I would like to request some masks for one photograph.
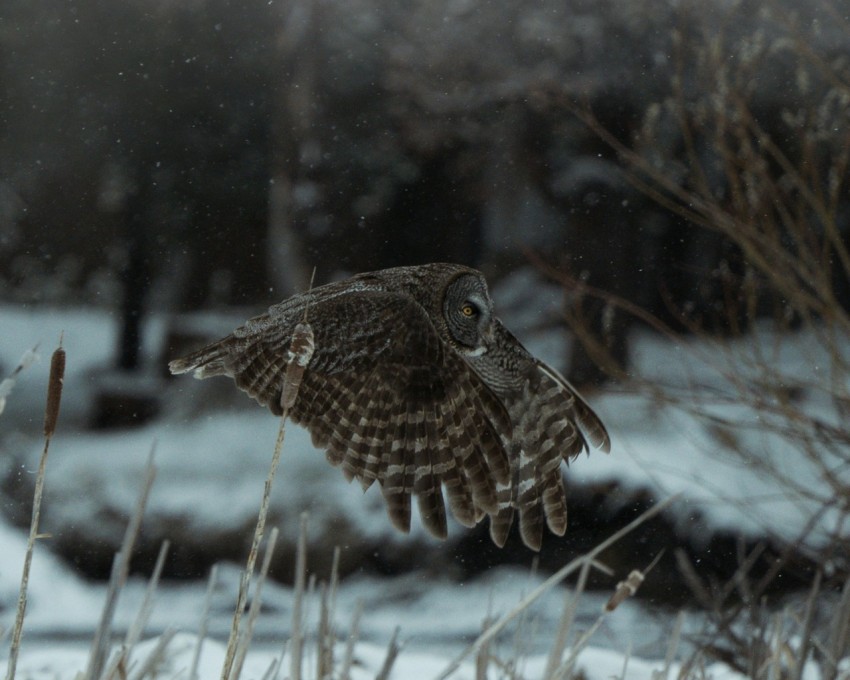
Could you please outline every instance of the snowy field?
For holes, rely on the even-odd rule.
[[[173,413],[134,430],[95,432],[85,429],[92,392],[114,352],[117,320],[104,311],[0,308],[0,365],[6,375],[36,342],[43,359],[20,375],[0,420],[1,444],[30,475],[37,465],[49,355],[63,331],[68,360],[62,414],[48,465],[46,498],[62,515],[47,513],[43,528],[58,532],[77,525],[98,524],[97,509],[105,506],[130,510],[135,503],[144,466],[154,441],[159,472],[147,512],[186,516],[195,525],[242,527],[257,507],[277,429],[277,421],[258,409],[198,408],[211,393],[205,385],[188,379],[163,386]],[[714,440],[699,422],[680,411],[663,408],[647,396],[620,390],[589,395],[589,400],[612,432],[612,454],[583,457],[568,470],[573,484],[617,481],[623,488],[649,489],[658,500],[682,493],[671,514],[681,519],[684,532],[695,513],[702,517],[698,531],[731,530],[754,536],[795,536],[805,526],[813,506],[805,490],[818,490],[818,471],[768,435],[752,433],[752,444],[798,481],[800,492],[796,498],[759,470],[742,467],[740,461],[717,455]],[[342,649],[358,607],[362,607],[352,678],[376,677],[396,626],[404,644],[391,678],[436,678],[480,631],[485,617],[505,614],[545,578],[517,568],[504,568],[465,584],[427,572],[388,579],[365,576],[344,579],[338,594],[335,626]],[[35,553],[18,678],[74,678],[85,666],[89,643],[103,607],[105,586],[84,581],[40,544]],[[328,467],[303,430],[290,427],[273,501],[293,516],[309,509],[311,526],[329,524],[344,509],[357,535],[389,542],[408,540],[392,531],[375,488],[365,495]],[[666,668],[673,678],[677,668],[664,662],[675,612],[651,611],[631,600],[608,616],[577,661],[589,680],[614,677],[646,678]],[[174,631],[159,678],[186,678],[196,646],[207,583],[160,584],[145,637],[149,639]],[[519,662],[523,677],[541,677],[568,591],[556,587],[530,608],[519,627],[510,627],[498,638],[493,654]],[[712,361],[712,348],[669,347],[648,336],[636,339],[634,357],[640,372],[667,384],[718,387],[717,378],[706,368]],[[267,583],[255,643],[241,677],[262,678],[281,653],[291,619],[292,591]],[[238,579],[238,565],[222,565],[212,601],[209,637],[203,644],[199,677],[218,677]],[[13,622],[26,536],[0,519],[0,631],[8,632]],[[504,319],[533,352],[556,363],[565,350],[559,333],[529,334],[535,322],[519,313],[522,303],[503,293]],[[116,629],[126,630],[139,608],[146,583],[133,579],[120,596]],[[586,630],[599,618],[606,595],[583,595],[574,629]],[[807,371],[817,358],[804,336],[783,360],[790,373]],[[154,319],[147,328],[145,357],[159,357],[165,319]],[[836,530],[836,517],[825,514],[809,536],[815,546]],[[538,314],[561,303],[558,290],[538,298]],[[452,678],[475,678],[474,662],[467,658]],[[697,631],[702,622],[696,616],[684,618],[684,633]],[[717,665],[706,676],[718,679],[739,677]],[[317,617],[318,595],[308,598],[308,624]],[[281,537],[294,541],[294,528],[281,526]],[[239,319],[210,321],[225,330]],[[424,531],[415,524],[412,537],[422,539]],[[0,669],[5,662],[6,648],[0,650]],[[146,647],[140,646],[135,653],[143,659]]]

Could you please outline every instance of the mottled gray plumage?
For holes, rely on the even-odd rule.
[[[280,416],[283,381],[293,329],[306,315],[314,333],[314,349],[289,416],[309,430],[316,445],[326,450],[329,461],[366,488],[378,480],[393,523],[404,532],[410,530],[411,496],[416,496],[422,522],[435,537],[447,536],[444,492],[455,518],[469,528],[489,515],[492,540],[502,546],[518,510],[522,540],[534,550],[540,547],[544,522],[558,536],[566,532],[566,502],[560,467],[590,445],[609,451],[609,437],[599,418],[560,374],[528,353],[495,316],[485,280],[479,271],[455,264],[432,264],[366,273],[292,297],[247,322],[229,336],[169,365],[173,374],[191,371],[199,378],[225,374],[262,405]]]

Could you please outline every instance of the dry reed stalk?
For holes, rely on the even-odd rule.
[[[168,540],[164,540],[161,546],[150,578],[148,583],[143,601],[136,618],[127,633],[125,640],[125,644],[130,651],[140,640],[145,627],[148,623],[153,606],[155,594],[159,584],[167,555],[171,544]]]
[[[264,535],[271,490],[280,459],[285,433],[286,411],[280,418],[280,424],[271,465],[265,482],[263,495],[256,525],[246,565],[241,577],[237,597],[237,601],[230,632],[224,663],[222,670],[221,680],[230,680],[239,637],[241,620],[246,604],[251,581],[257,558],[259,545]]]
[[[396,659],[401,651],[403,644],[398,642],[398,637],[400,633],[400,627],[396,625],[390,640],[385,658],[380,670],[376,676],[376,680],[389,680],[392,669]]]
[[[583,650],[604,621],[606,614],[602,613],[596,620],[591,627],[582,634],[571,647],[570,654],[566,661],[550,676],[546,676],[551,680],[565,680],[573,675],[573,671],[578,658],[579,653]]]
[[[681,637],[681,633],[684,622],[684,613],[680,611],[677,616],[670,639],[665,657],[665,663],[662,677],[669,677],[669,672],[678,649]]]
[[[217,584],[218,570],[218,565],[216,564],[211,567],[207,588],[204,599],[203,607],[197,639],[188,676],[188,680],[198,680],[198,668],[203,645],[207,634],[213,595]]]
[[[518,616],[545,593],[588,562],[607,573],[610,571],[595,560],[599,554],[644,523],[668,507],[679,498],[678,494],[666,499],[644,512],[640,516],[599,544],[592,550],[571,561],[547,579],[527,596],[510,612],[502,617],[450,662],[444,670],[436,676],[436,680],[444,680],[457,670],[464,659],[471,654],[476,653],[481,646],[493,638]]]
[[[502,663],[494,656],[490,657],[496,662],[498,667],[512,679],[522,677],[517,668],[519,662],[528,652],[529,641],[535,637],[537,622],[537,618],[531,615],[530,609],[526,609],[520,615],[517,621],[511,643],[510,656],[507,662]],[[529,571],[529,585],[536,578],[539,571],[539,554],[534,554]]]
[[[239,678],[250,646],[256,622],[260,612],[262,600],[262,589],[267,579],[278,536],[278,530],[275,526],[271,531],[266,546],[266,550],[258,579],[255,585],[247,621],[247,625],[240,635],[240,640],[231,676],[235,680]]]
[[[331,676],[333,669],[333,640],[330,628],[330,620],[329,586],[323,582],[320,584],[319,601],[319,618],[316,643],[316,678],[320,680]]]
[[[339,578],[339,568],[340,550],[338,546],[334,548],[330,581],[327,587],[322,587],[317,647],[317,679],[322,680],[332,677],[334,666],[334,652],[335,642],[334,619],[336,600]]]
[[[490,646],[489,642],[482,644],[476,655],[475,666],[475,680],[487,680],[487,670],[491,662]],[[482,621],[482,633],[486,631],[495,621],[492,616],[492,595],[488,607],[488,613]]]
[[[275,657],[270,663],[268,668],[260,680],[276,680],[278,670],[280,666],[280,660]]]
[[[358,639],[360,622],[363,612],[364,605],[362,600],[358,600],[352,617],[352,621],[349,635],[346,642],[346,646],[342,664],[339,675],[340,680],[350,680],[350,673],[354,658],[354,647]]]
[[[632,643],[629,639],[627,646],[626,651],[623,658],[623,663],[622,670],[620,676],[623,679],[627,677],[628,665],[631,657],[632,649]],[[652,680],[656,680],[654,675]],[[665,678],[668,676],[661,676]]]
[[[106,599],[99,623],[92,643],[88,666],[83,676],[84,680],[96,680],[101,677],[109,645],[110,634],[118,597],[128,578],[131,555],[140,530],[142,519],[158,468],[154,464],[155,442],[151,448],[146,466],[144,482],[138,501],[124,534],[121,547],[114,558]]]
[[[840,661],[847,656],[847,651],[850,647],[850,577],[843,584],[840,600],[830,627],[830,634],[824,649],[826,660],[829,665],[826,670],[825,677],[830,678],[838,677]]]
[[[131,656],[135,646],[141,638],[142,633],[149,619],[153,606],[154,597],[157,590],[170,544],[166,539],[161,546],[155,565],[147,586],[143,600],[136,617],[127,632],[123,646],[110,662],[101,677],[105,680],[110,680],[116,676],[120,679],[126,677],[126,669],[131,668]]]
[[[272,459],[265,483],[256,525],[245,569],[242,574],[224,662],[220,680],[230,680],[240,632],[240,625],[256,563],[260,543],[264,536],[272,487],[280,461],[285,434],[285,425],[289,410],[296,398],[304,371],[312,356],[314,348],[314,338],[312,328],[305,320],[296,326],[289,350],[290,355],[282,387],[281,398],[282,411],[279,428]]]
[[[278,680],[278,674],[284,666],[284,660],[288,654],[289,648],[289,641],[287,638],[284,642],[281,652],[279,656],[275,658],[275,663],[276,669],[271,679],[272,680]]]
[[[306,538],[307,512],[301,514],[298,541],[296,555],[296,566],[290,642],[290,673],[289,680],[300,680],[303,654],[303,606],[305,590],[306,572],[306,561],[307,543]]]
[[[132,674],[121,677],[121,680],[143,680],[143,678],[148,677],[154,680],[160,677],[156,670],[161,665],[165,655],[165,651],[178,631],[172,629],[166,629],[157,640],[155,647],[141,663],[139,667]]]
[[[28,584],[35,543],[40,536],[39,526],[47,459],[50,443],[55,431],[60,408],[66,359],[66,355],[62,345],[62,337],[60,336],[59,347],[52,353],[43,431],[45,440],[36,478],[30,529],[23,568],[6,678],[12,680],[15,676],[27,603]]]
[[[555,639],[550,650],[545,668],[544,677],[548,678],[553,677],[561,661],[567,642],[567,638],[578,609],[578,603],[585,589],[590,569],[590,564],[586,562],[582,566],[574,593],[567,589],[564,595],[565,602]]]
[[[816,572],[809,595],[806,601],[806,605],[801,626],[801,639],[800,648],[797,655],[799,660],[793,680],[803,680],[803,670],[806,664],[806,660],[811,652],[814,621],[814,616],[821,587],[822,573],[819,568]]]

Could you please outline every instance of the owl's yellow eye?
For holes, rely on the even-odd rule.
[[[471,317],[475,315],[476,309],[472,305],[467,303],[461,307],[461,311],[463,315],[467,317]]]

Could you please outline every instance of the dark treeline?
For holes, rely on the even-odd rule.
[[[124,306],[127,368],[135,365],[133,320],[152,304],[174,310],[221,304],[261,305],[306,286],[315,265],[319,282],[344,272],[436,260],[464,261],[496,276],[523,261],[541,258],[567,279],[641,306],[678,329],[697,321],[712,330],[730,330],[729,310],[755,270],[732,230],[711,228],[715,216],[778,231],[793,250],[795,223],[813,233],[847,232],[850,209],[846,174],[849,30],[827,6],[788,2],[674,3],[575,0],[393,3],[386,0],[297,0],[241,4],[226,0],[131,0],[121,3],[87,0],[44,6],[24,0],[6,0],[0,24],[0,281],[7,299],[38,301],[84,300]],[[629,318],[602,299],[581,301],[581,317],[624,364]],[[583,349],[575,350],[572,374],[581,383],[600,377]],[[798,198],[818,188],[837,197],[822,211]],[[835,291],[847,303],[846,271],[835,267]],[[806,189],[788,178],[791,169],[805,166]],[[831,267],[837,245],[822,249],[823,267]],[[657,167],[672,186],[651,177]]]

